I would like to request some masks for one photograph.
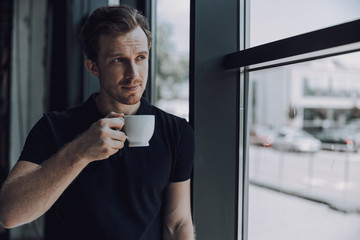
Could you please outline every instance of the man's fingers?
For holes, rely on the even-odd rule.
[[[124,142],[122,141],[113,141],[112,146],[110,146],[114,149],[117,149],[118,150],[123,148],[124,146]]]
[[[125,115],[122,113],[111,112],[105,117],[108,118],[123,118]]]
[[[117,117],[119,118],[114,118],[108,119],[108,125],[111,129],[116,130],[121,130],[123,127],[125,122],[123,118],[121,117]]]
[[[116,129],[121,130],[124,125],[125,122],[124,117],[125,115],[122,113],[111,112],[102,120],[104,120],[108,123],[106,123],[111,129],[116,130]]]
[[[117,129],[118,130],[114,131],[112,139],[115,140],[125,142],[127,138],[124,132]]]

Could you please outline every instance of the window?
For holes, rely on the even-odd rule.
[[[360,182],[351,178],[356,167],[345,168],[356,161],[348,148],[354,147],[354,141],[345,143],[346,152],[333,149],[325,150],[318,136],[324,128],[334,127],[338,124],[348,125],[351,113],[356,116],[358,109],[349,103],[348,94],[353,95],[352,87],[339,84],[337,73],[328,74],[322,70],[316,75],[304,66],[322,64],[328,60],[347,61],[355,58],[355,69],[358,63],[360,17],[358,10],[352,12],[356,7],[348,8],[353,14],[344,14],[342,19],[329,18],[328,9],[333,1],[299,1],[303,6],[301,23],[305,23],[308,17],[314,24],[308,28],[299,28],[294,18],[295,14],[276,22],[272,21],[283,14],[276,10],[290,5],[287,1],[256,2],[267,6],[265,14],[255,8],[255,0],[230,0],[226,1],[200,0],[191,2],[191,28],[190,85],[193,92],[194,122],[196,137],[196,153],[194,177],[194,217],[198,236],[202,239],[240,239],[244,240],[269,239],[293,239],[297,236],[307,239],[322,239],[328,234],[320,231],[323,226],[333,226],[328,230],[337,229],[334,223],[340,219],[346,223],[337,239],[345,239],[353,234],[359,236],[358,228],[353,227],[353,223],[359,223],[357,214],[352,213],[346,214],[330,209],[325,201],[314,200],[306,201],[314,191],[322,191],[330,186],[344,189],[344,182]],[[300,141],[296,151],[308,151],[315,146],[322,148],[315,153],[300,153],[287,150],[285,144],[280,146],[280,140],[295,139],[310,139],[306,142]],[[305,211],[288,216],[282,215],[298,208],[319,214],[311,216]],[[265,16],[261,25],[252,26],[255,16]],[[300,233],[296,230],[315,219],[315,228],[302,228]],[[255,35],[267,37],[274,32],[278,34],[265,39],[256,39]],[[314,9],[321,14],[311,16],[307,13]],[[335,214],[328,218],[321,214],[330,211]],[[262,138],[260,134],[274,132],[272,136]],[[292,236],[285,235],[287,230],[295,230]],[[324,175],[329,176],[332,180],[317,179]],[[293,9],[300,10],[295,3],[291,1]],[[308,195],[299,196],[299,188]],[[287,167],[297,170],[290,175]],[[249,137],[258,132],[261,137]],[[275,201],[266,201],[268,197],[274,197]],[[336,1],[348,6],[347,1]],[[337,191],[330,191],[330,195],[336,195]],[[296,12],[287,8],[286,13]],[[323,4],[322,8],[317,7],[318,2]],[[316,81],[325,74],[324,80]],[[352,80],[348,79],[344,82],[351,84]],[[281,31],[287,25],[287,32]],[[314,20],[322,20],[318,25]],[[337,145],[329,143],[330,148]],[[294,200],[289,205],[287,200]],[[357,190],[351,194],[358,194]]]
[[[360,170],[360,163],[357,152],[360,148],[360,125],[358,116],[350,114],[350,109],[360,106],[357,94],[333,94],[344,89],[355,92],[360,90],[360,65],[352,67],[348,65],[338,57],[332,57],[309,62],[252,72],[249,75],[250,86],[256,86],[256,94],[250,96],[251,102],[249,110],[249,123],[255,134],[250,135],[249,158],[249,205],[248,240],[320,239],[335,240],[339,239],[356,240],[360,233],[360,203],[360,179],[357,174]],[[305,74],[314,80],[314,86],[322,75],[326,81],[313,88],[320,94],[305,97],[301,87],[303,83],[301,76]],[[346,56],[354,59],[359,58],[356,62],[360,62],[360,54],[356,53]],[[358,81],[356,85],[349,83],[352,77]],[[332,92],[328,78],[334,87]],[[250,88],[249,92],[255,92]]]
[[[154,96],[155,100],[154,104],[168,112],[184,118],[189,119],[189,37],[190,31],[189,27],[190,15],[190,1],[157,0],[156,3],[156,27],[155,52],[156,56],[155,69],[155,90]]]
[[[355,204],[360,198],[360,179],[356,174],[360,169],[360,163],[356,159],[358,148],[358,111],[360,104],[358,93],[360,89],[360,54],[358,44],[360,37],[353,41],[326,46],[330,41],[325,36],[335,36],[331,32],[335,24],[344,41],[357,34],[345,34],[345,25],[358,22],[360,17],[360,4],[356,1],[285,1],[279,0],[275,3],[261,0],[250,0],[250,7],[250,48],[238,53],[239,60],[242,53],[252,57],[254,61],[242,65],[244,78],[248,83],[248,104],[248,120],[246,128],[250,128],[248,155],[249,195],[247,227],[249,240],[271,239],[330,239],[340,239],[355,240],[359,235],[360,213],[360,204]],[[343,52],[335,50],[345,46],[350,48]],[[301,51],[291,53],[295,48]],[[269,60],[266,54],[275,58]],[[320,37],[324,40],[316,42]],[[307,57],[300,56],[308,53]],[[284,56],[274,57],[278,54]]]

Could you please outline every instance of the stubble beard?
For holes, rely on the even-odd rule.
[[[142,94],[138,94],[134,95],[131,95],[126,97],[124,96],[120,96],[119,99],[117,99],[118,102],[122,104],[129,105],[134,105],[136,104],[141,100]]]

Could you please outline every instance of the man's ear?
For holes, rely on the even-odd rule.
[[[87,58],[85,61],[85,66],[90,73],[96,77],[99,77],[99,73],[97,65],[95,62]]]

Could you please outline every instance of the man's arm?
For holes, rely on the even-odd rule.
[[[22,224],[30,222],[38,218],[48,210],[59,197],[66,188],[81,171],[86,166],[85,162],[77,162],[71,163],[71,159],[69,159],[65,150],[59,153],[54,157],[45,162],[42,166],[26,161],[20,161],[15,165],[3,186],[0,193],[0,223],[6,228],[12,228]]]
[[[164,217],[165,221],[164,232],[164,239],[169,240],[194,240],[195,238],[194,229],[192,221],[191,211],[190,194],[190,179],[183,182],[170,183],[167,190],[166,197]]]
[[[51,207],[64,191],[86,166],[92,161],[105,159],[116,152],[123,147],[126,137],[124,133],[113,129],[121,129],[123,126],[123,121],[118,119],[119,114],[111,113],[107,117],[95,123],[83,134],[57,152],[56,154],[41,165],[25,161],[18,161],[10,173],[0,192],[0,224],[7,228],[11,228],[34,220],[42,215]]]

